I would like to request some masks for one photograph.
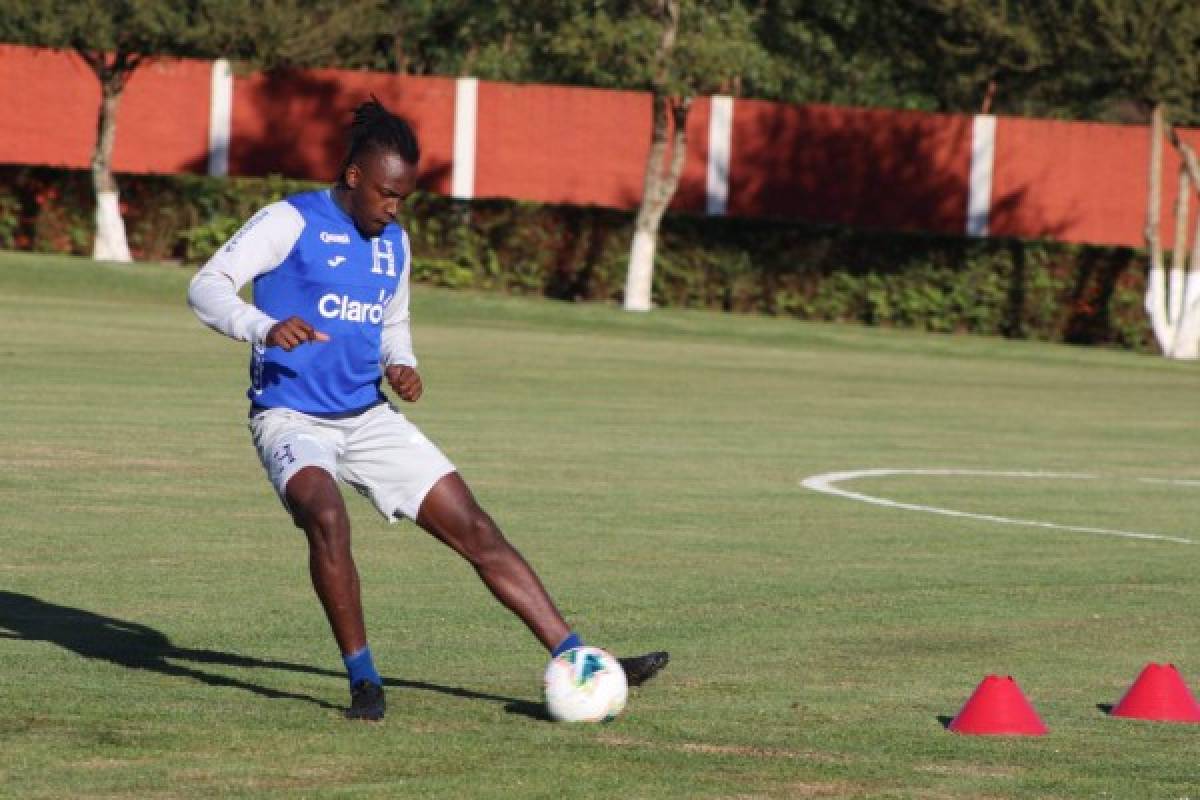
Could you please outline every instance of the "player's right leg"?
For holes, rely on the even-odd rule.
[[[309,550],[309,566],[313,587],[323,607],[349,673],[352,703],[346,714],[352,719],[382,719],[385,708],[382,680],[374,666],[365,631],[359,577],[352,554],[349,516],[335,477],[338,449],[341,445],[338,433],[310,417],[281,409],[264,412],[251,419],[250,427],[261,459],[283,503],[306,536]]]
[[[314,588],[324,608],[336,640],[343,654],[355,653],[367,645],[361,602],[360,582],[350,545],[351,537],[349,517],[341,494],[333,478],[320,467],[310,466],[298,471],[286,484],[285,495],[296,525],[304,531],[308,540],[310,573]]]
[[[298,471],[286,484],[285,495],[297,526],[305,532],[309,547],[309,562],[311,579],[350,674],[351,704],[346,713],[347,718],[373,720],[383,719],[386,704],[381,679],[374,667],[367,643],[361,600],[360,583],[350,544],[351,536],[349,517],[340,491],[331,475],[320,467],[310,466]]]

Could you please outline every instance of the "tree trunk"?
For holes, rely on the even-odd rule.
[[[997,81],[994,79],[990,79],[987,84],[979,113],[983,115],[990,115],[997,89]]]
[[[126,262],[133,261],[127,243],[125,224],[121,215],[118,186],[112,171],[112,156],[116,135],[116,116],[122,92],[129,77],[140,61],[140,57],[120,52],[110,57],[103,53],[80,53],[99,78],[102,94],[97,123],[97,137],[91,163],[92,179],[95,197],[95,231],[93,259]]]
[[[1144,231],[1149,261],[1145,299],[1145,310],[1150,318],[1155,338],[1165,355],[1169,351],[1171,335],[1166,306],[1166,285],[1162,246],[1159,237],[1161,198],[1161,176],[1163,131],[1165,110],[1161,103],[1155,106],[1152,116],[1150,132],[1151,140],[1148,182],[1149,188],[1146,223]]]
[[[1186,287],[1184,299],[1183,321],[1178,330],[1173,347],[1174,357],[1181,359],[1193,360],[1200,359],[1200,210],[1196,216],[1196,224],[1193,236],[1190,258],[1186,275]]]
[[[1178,324],[1183,314],[1184,287],[1188,237],[1188,221],[1190,181],[1185,170],[1180,168],[1174,218],[1174,232],[1167,286],[1167,300],[1168,318],[1172,324]]]
[[[657,6],[663,25],[659,46],[655,54],[652,99],[652,138],[644,174],[642,199],[636,218],[624,295],[624,309],[628,311],[649,311],[652,307],[652,294],[654,262],[658,233],[662,217],[677,187],[686,149],[686,120],[691,102],[691,97],[678,100],[669,96],[668,79],[673,51],[678,32],[681,0],[658,0]],[[675,118],[672,158],[669,170],[664,170],[667,147],[670,114]]]
[[[1200,166],[1195,153],[1165,121],[1164,107],[1160,104],[1155,107],[1152,119],[1149,190],[1145,236],[1149,258],[1145,304],[1156,340],[1163,354],[1169,358],[1193,360],[1200,359],[1200,215],[1195,233],[1190,238],[1189,206],[1192,193],[1200,190]],[[1168,139],[1182,156],[1174,218],[1174,237],[1170,270],[1168,274],[1158,231],[1161,197],[1162,140]]]
[[[1174,358],[1184,360],[1200,360],[1200,211],[1197,212],[1195,229],[1192,233],[1190,254],[1184,254],[1188,242],[1189,222],[1186,217],[1186,203],[1183,203],[1185,211],[1177,222],[1177,233],[1175,245],[1182,271],[1180,278],[1182,284],[1180,316],[1170,354]],[[1179,151],[1183,159],[1180,187],[1181,193],[1200,192],[1200,164],[1194,151],[1178,137],[1173,127],[1168,130],[1170,141]]]
[[[677,189],[686,155],[687,142],[686,124],[692,98],[672,99],[656,94],[653,99],[654,119],[653,136],[644,174],[643,197],[636,219],[625,290],[624,309],[630,311],[651,311],[654,262],[658,234],[662,219]],[[668,146],[668,112],[675,126],[670,138],[671,158],[669,167],[664,169]]]

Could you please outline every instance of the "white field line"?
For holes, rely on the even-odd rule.
[[[1142,478],[1138,482],[1153,484],[1160,484],[1186,486],[1191,486],[1193,487],[1200,486],[1200,480],[1172,479],[1164,479]]]
[[[839,488],[834,484],[862,478],[908,475],[944,477],[972,477],[1093,480],[1101,477],[1095,474],[1024,471],[998,471],[963,469],[867,469],[826,473],[805,478],[800,485],[811,490],[885,507],[1006,524],[1136,539],[1166,541],[1184,544],[1195,544],[1193,540],[1159,534],[1060,524],[1041,521],[967,512],[934,506],[906,503]],[[1200,481],[1181,481],[1142,479],[1143,482],[1200,485]]]

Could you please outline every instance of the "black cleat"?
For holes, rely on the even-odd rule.
[[[632,687],[640,686],[653,677],[668,664],[669,654],[664,651],[656,651],[645,655],[625,658],[617,658],[625,673],[628,685]]]
[[[386,705],[383,687],[365,679],[354,683],[351,688],[351,705],[345,712],[345,718],[353,720],[363,720],[376,721],[381,720],[384,716]]]

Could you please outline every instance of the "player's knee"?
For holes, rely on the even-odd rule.
[[[325,507],[300,509],[295,511],[294,515],[297,526],[304,530],[312,547],[333,552],[344,549],[349,545],[350,531],[348,519],[342,510],[336,507],[324,506]]]
[[[484,567],[497,563],[508,557],[511,552],[511,548],[499,529],[486,513],[480,512],[471,516],[468,522],[470,535],[466,539],[468,545],[464,554],[475,567]]]

